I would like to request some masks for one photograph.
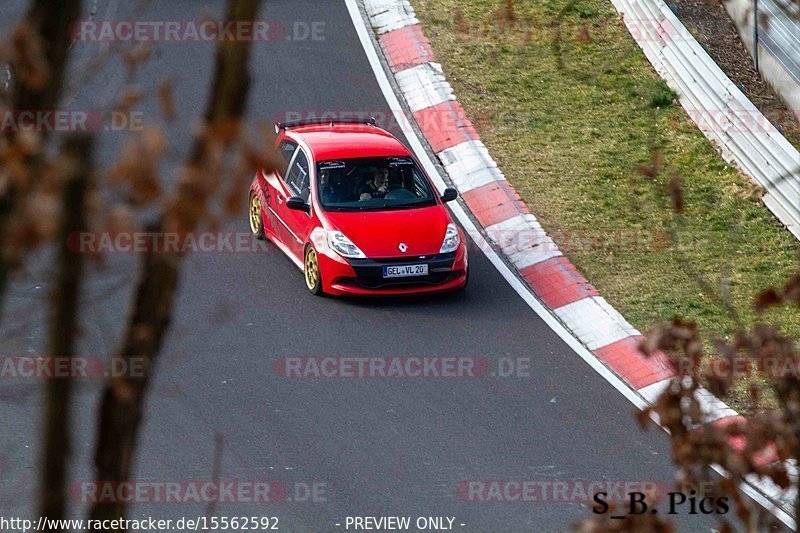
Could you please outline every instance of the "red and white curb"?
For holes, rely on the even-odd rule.
[[[639,353],[638,346],[643,336],[615,310],[563,255],[522,201],[489,154],[456,98],[420,26],[412,6],[407,0],[363,0],[362,4],[386,64],[394,77],[397,97],[404,100],[420,131],[477,222],[476,227],[504,256],[541,302],[592,355],[619,378],[644,401],[633,402],[640,406],[652,403],[677,374],[664,353],[657,353],[648,358]],[[746,492],[770,509],[787,525],[794,528],[794,521],[783,506],[793,496],[772,485],[753,478]],[[705,423],[723,425],[742,420],[738,413],[705,389],[699,389],[697,398],[703,409]],[[740,449],[744,444],[732,438],[730,445]],[[775,458],[765,456],[764,463],[771,462]]]

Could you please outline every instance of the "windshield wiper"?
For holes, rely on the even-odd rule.
[[[408,209],[424,207],[429,207],[436,204],[433,200],[426,200],[421,202],[410,204],[391,204],[373,205],[375,204],[360,206],[356,205],[352,206],[322,206],[327,210],[331,211],[344,212],[369,211],[390,210]]]
[[[389,205],[385,208],[390,209],[408,209],[425,207],[429,207],[436,204],[431,200],[420,201],[416,203],[398,204]]]

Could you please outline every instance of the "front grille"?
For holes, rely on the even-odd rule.
[[[389,287],[434,285],[443,283],[458,276],[452,270],[455,257],[455,253],[445,253],[421,257],[419,256],[372,259],[352,259],[348,260],[357,275],[354,279],[342,280],[347,284],[373,289]],[[428,264],[428,275],[403,278],[383,278],[383,265],[402,265],[405,264]]]
[[[388,289],[392,288],[405,287],[409,288],[438,285],[457,278],[463,273],[459,270],[442,273],[430,274],[427,276],[421,276],[410,278],[395,278],[385,279],[381,278],[377,279],[371,278],[341,278],[337,281],[343,285],[371,289]]]

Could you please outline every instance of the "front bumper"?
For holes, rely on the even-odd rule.
[[[467,276],[467,251],[463,242],[457,251],[446,254],[438,254],[427,256],[397,257],[381,259],[345,259],[335,254],[319,254],[320,266],[324,291],[334,295],[382,296],[432,293],[459,289],[465,285]],[[383,267],[387,265],[406,265],[423,263],[428,265],[428,275],[403,278],[383,279]]]

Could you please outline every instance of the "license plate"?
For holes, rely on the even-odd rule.
[[[428,264],[419,264],[417,265],[409,265],[387,266],[383,266],[383,277],[386,278],[407,277],[416,276],[423,276],[428,274]]]

